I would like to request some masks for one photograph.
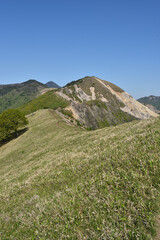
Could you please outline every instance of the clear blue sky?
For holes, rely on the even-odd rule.
[[[44,83],[51,80],[62,86],[71,81],[87,76],[95,76],[112,82],[120,86],[136,98],[151,94],[160,96],[160,0],[0,0],[0,84],[4,84],[24,82],[29,79],[35,79]]]

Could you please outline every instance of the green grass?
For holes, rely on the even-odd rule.
[[[0,239],[4,240],[35,239],[47,240],[58,239],[99,239],[120,240],[124,239],[137,240],[151,239],[151,235],[155,234],[155,221],[158,211],[159,187],[160,131],[160,118],[143,121],[137,121],[94,131],[85,131],[77,127],[69,126],[52,110],[45,109],[37,112],[29,116],[29,130],[23,135],[0,148]]]
[[[27,103],[18,109],[21,110],[26,115],[34,112],[40,109],[57,109],[59,107],[64,108],[69,105],[69,102],[64,99],[58,95],[54,93],[57,91],[55,90],[51,90],[31,101]]]

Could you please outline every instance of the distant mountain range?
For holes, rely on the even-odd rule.
[[[8,109],[9,108],[16,108],[32,100],[43,93],[45,89],[46,92],[47,90],[47,88],[55,88],[59,87],[56,83],[52,82],[49,82],[49,86],[47,82],[47,84],[43,84],[35,80],[32,79],[25,82],[18,84],[14,84],[0,85],[0,112],[1,112]]]
[[[160,96],[155,96],[151,95],[151,96],[139,98],[138,101],[143,104],[155,111],[155,112],[160,113]]]

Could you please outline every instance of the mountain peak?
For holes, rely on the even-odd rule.
[[[151,117],[155,117],[158,115],[152,111],[138,102],[131,96],[122,89],[116,85],[108,81],[103,80],[94,76],[88,76],[69,83],[58,91],[57,94],[69,101],[70,101],[70,106],[66,108],[71,112],[73,117],[82,125],[92,129],[94,129],[106,126],[115,125],[126,122],[131,121],[135,119],[146,119]]]
[[[45,85],[47,85],[47,87],[52,88],[61,88],[59,85],[52,81],[47,82]]]
[[[38,82],[38,81],[34,79],[30,79],[24,82],[28,83],[27,82],[29,83],[30,82]]]
[[[123,92],[125,91],[116,85],[108,81],[104,80],[101,79],[95,76],[86,76],[82,78],[75,81],[73,81],[67,84],[66,86],[68,86],[68,87],[73,85],[75,85],[73,84],[84,85],[85,83],[86,87],[91,87],[95,85],[95,84],[99,82],[101,86],[102,85],[106,88],[108,86],[112,88],[115,92]]]
[[[34,84],[42,86],[44,86],[46,85],[34,79],[30,79],[22,83],[23,84],[27,85]]]

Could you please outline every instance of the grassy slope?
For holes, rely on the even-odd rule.
[[[45,85],[34,80],[29,80],[29,81],[19,84],[7,85],[1,86],[0,91],[0,112],[1,112],[10,108],[15,108],[19,107],[33,99],[39,95],[41,90],[42,90],[46,87]]]
[[[16,108],[20,106],[33,99],[36,96],[33,94],[29,94],[29,95],[25,93],[19,92],[18,92],[15,90],[12,91],[3,96],[0,96],[0,112],[1,112],[10,108]]]
[[[44,108],[50,109],[54,109],[54,110],[61,106],[63,108],[69,105],[68,101],[67,101],[61,97],[55,94],[55,91],[57,90],[51,90],[31,101],[25,104],[21,107],[18,109],[20,110],[26,115],[34,112],[40,109],[46,109]]]
[[[148,232],[154,233],[153,229],[154,217],[158,208],[157,204],[158,194],[160,147],[160,119],[152,119],[145,121],[136,121],[118,126],[90,132],[85,131],[65,124],[62,119],[51,110],[41,110],[29,117],[29,131],[23,135],[4,146],[0,148],[0,239],[10,240],[29,239],[112,239],[120,240],[125,239],[145,239],[150,236]]]

